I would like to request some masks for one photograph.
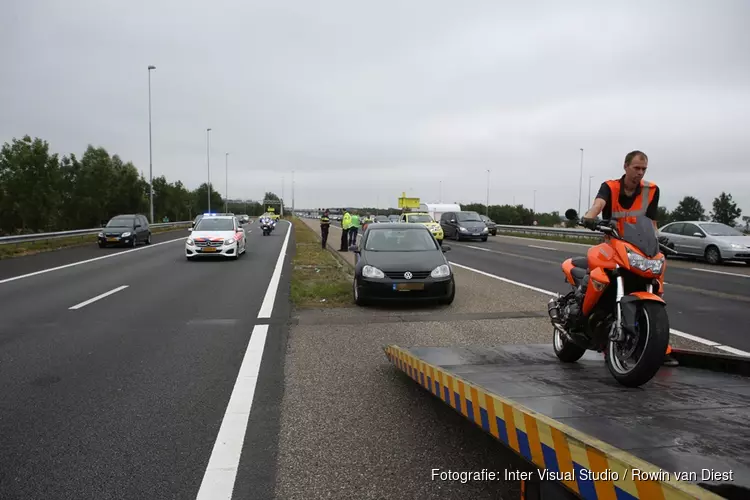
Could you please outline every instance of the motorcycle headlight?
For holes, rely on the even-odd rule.
[[[638,254],[632,252],[628,250],[628,258],[630,266],[645,272],[649,271],[657,276],[662,273],[664,263],[664,259],[648,259]]]
[[[442,278],[450,276],[451,270],[450,272],[450,267],[446,264],[436,267],[431,273],[431,277],[436,278]]]
[[[194,243],[193,239],[189,238],[188,238],[186,242],[188,246],[189,244],[190,246],[194,245]]]
[[[131,235],[131,232],[125,232],[121,235],[123,238],[128,237]]]
[[[384,278],[385,276],[383,272],[379,269],[369,265],[364,265],[362,272],[363,277],[370,278]]]

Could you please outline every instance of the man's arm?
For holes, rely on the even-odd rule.
[[[657,220],[658,216],[658,206],[660,194],[659,186],[656,186],[654,196],[652,201],[647,208],[646,216],[652,220],[655,228],[658,229],[658,224]]]
[[[593,204],[589,210],[584,214],[584,218],[590,219],[594,219],[598,217],[610,201],[611,197],[611,191],[609,187],[606,183],[602,183]]]

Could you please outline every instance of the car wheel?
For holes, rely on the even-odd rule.
[[[488,241],[488,237],[486,236],[482,238],[481,241],[485,242]]]
[[[721,263],[722,259],[719,251],[717,247],[713,246],[709,246],[705,252],[705,258],[708,263],[715,265]]]
[[[455,296],[455,283],[454,281],[452,288],[451,294],[449,296],[441,298],[438,302],[442,305],[449,305],[453,303]]]
[[[151,233],[149,233],[145,243],[147,244],[145,245],[150,245],[151,243]]]
[[[353,281],[353,295],[355,304],[359,306],[365,306],[367,301],[360,295],[357,285],[357,282],[356,277]]]
[[[103,243],[99,242],[98,244],[99,248],[104,248],[107,246]]]

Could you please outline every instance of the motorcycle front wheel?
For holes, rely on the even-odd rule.
[[[606,353],[606,361],[609,371],[620,384],[627,387],[638,387],[650,381],[662,366],[669,340],[669,320],[664,304],[653,301],[643,301],[638,306],[635,325],[635,335],[629,335],[624,342],[608,342]]]

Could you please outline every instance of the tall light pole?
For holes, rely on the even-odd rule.
[[[284,201],[285,191],[285,177],[286,176],[282,175],[282,194],[280,206],[280,214],[283,218],[284,213],[283,212]]]
[[[581,157],[580,173],[579,184],[579,195],[578,212],[580,218],[581,214],[581,206],[582,184],[583,161],[583,159],[584,149],[580,147]]]
[[[225,153],[225,179],[226,177],[225,184],[225,213],[228,213],[228,160],[229,152]]]
[[[294,175],[294,170],[292,170],[292,216],[294,216],[295,203],[294,190],[295,186]]]
[[[149,179],[150,189],[150,220],[152,225],[154,222],[154,209],[153,198],[154,194],[153,185],[153,177],[152,154],[152,129],[151,106],[151,71],[157,68],[152,65],[148,65],[148,98],[149,102],[148,106],[149,122],[149,157],[150,175]]]
[[[489,217],[489,201],[490,181],[490,171],[491,170],[487,169],[487,181],[486,210],[486,216]]]
[[[588,196],[589,204],[591,201],[591,179],[595,176],[591,175],[589,176],[588,185]]]
[[[208,174],[207,183],[207,190],[208,208],[207,212],[210,213],[211,209],[211,193],[210,170],[210,134],[211,128],[207,128],[207,170]]]
[[[440,180],[439,183],[439,203],[442,203],[442,180]]]
[[[536,190],[534,190],[533,193],[533,212],[535,215],[536,211],[535,209],[536,199]]]

